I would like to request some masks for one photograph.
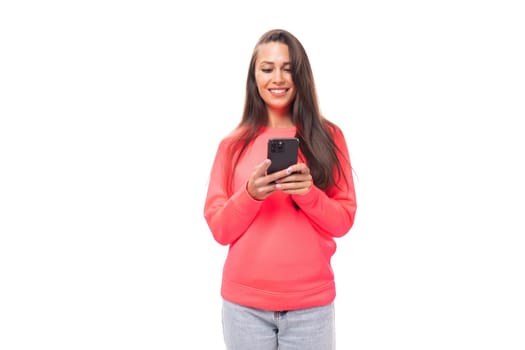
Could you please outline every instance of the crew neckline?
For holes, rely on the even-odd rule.
[[[274,127],[266,126],[262,128],[264,132],[265,131],[285,131],[295,130],[297,129],[296,126],[282,127]]]

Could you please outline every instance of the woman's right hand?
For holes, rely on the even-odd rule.
[[[286,169],[267,175],[267,170],[272,162],[268,159],[257,166],[247,182],[247,190],[251,197],[257,200],[263,200],[266,198],[276,190],[276,185],[275,181],[279,179],[287,176],[290,174],[288,169]]]

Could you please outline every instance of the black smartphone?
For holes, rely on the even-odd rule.
[[[267,171],[267,175],[268,174],[284,169],[292,165],[297,163],[298,159],[299,138],[273,138],[268,140],[268,144],[267,157],[271,160],[271,164]]]

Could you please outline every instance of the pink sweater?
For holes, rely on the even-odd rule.
[[[336,144],[344,153],[347,160],[340,158],[348,183],[339,180],[339,188],[333,186],[324,192],[312,184],[308,192],[302,195],[288,195],[281,192],[275,192],[263,201],[254,200],[246,190],[247,180],[257,165],[266,159],[267,139],[274,137],[294,137],[296,128],[266,128],[254,141],[240,161],[233,176],[233,195],[229,197],[224,186],[225,160],[233,155],[228,153],[227,146],[232,139],[231,135],[223,139],[219,145],[212,168],[204,210],[204,216],[215,240],[222,245],[229,245],[229,250],[223,269],[221,294],[224,299],[247,306],[270,310],[288,310],[325,305],[333,301],[336,293],[331,259],[336,249],[335,237],[344,236],[353,225],[356,208],[356,201],[351,168],[347,147],[343,134],[338,128],[334,130],[333,137]],[[294,207],[293,201],[299,206],[299,210]],[[300,161],[305,158],[300,154]]]

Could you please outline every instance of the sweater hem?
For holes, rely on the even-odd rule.
[[[308,290],[292,292],[282,292],[268,291],[255,288],[229,281],[223,281],[221,289],[221,295],[225,300],[242,305],[255,308],[267,310],[285,311],[326,305],[334,301],[336,294],[334,281],[328,282],[320,286]]]

